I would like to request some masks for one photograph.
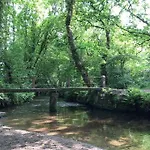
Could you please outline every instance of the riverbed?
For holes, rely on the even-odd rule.
[[[49,113],[48,106],[50,105],[48,104],[49,98],[47,97],[40,97],[33,100],[32,102],[23,104],[24,105],[14,107],[7,109],[1,110],[6,112],[6,116],[1,121],[3,125],[9,126],[15,129],[19,129],[51,135],[58,136],[88,143],[104,149],[111,150],[150,150],[150,122],[149,118],[143,116],[139,116],[135,114],[121,113],[103,110],[94,109],[75,103],[68,103],[60,100],[57,104],[57,113]]]

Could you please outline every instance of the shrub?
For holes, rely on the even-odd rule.
[[[34,93],[15,93],[14,95],[14,99],[12,100],[13,104],[21,104],[28,101],[32,100],[34,96]]]
[[[146,93],[146,92],[139,90],[141,89],[134,88],[130,88],[129,90],[128,88],[127,103],[128,103],[132,105],[141,109],[145,109],[143,110],[147,112],[150,111],[150,93]]]
[[[2,93],[0,93],[0,107],[4,107],[8,105],[9,103],[10,105],[10,101],[8,97],[8,96]]]

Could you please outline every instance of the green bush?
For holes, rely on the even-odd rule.
[[[33,99],[34,95],[34,93],[19,93],[11,94],[13,93],[7,94],[0,93],[0,107],[5,107],[11,105],[17,105],[21,104],[25,102],[31,101]]]
[[[0,79],[0,88],[2,88],[4,84]]]
[[[28,101],[32,100],[34,96],[34,93],[15,93],[14,95],[14,99],[12,100],[13,104],[21,104]]]
[[[146,92],[139,90],[141,89],[133,88],[129,88],[128,90],[127,99],[127,103],[128,103],[134,106],[138,106],[140,109],[144,109],[146,111],[150,111],[150,93],[146,93]]]
[[[135,105],[137,103],[143,100],[142,93],[139,89],[135,88],[129,88],[127,91],[128,103]]]
[[[2,93],[0,93],[0,107],[4,107],[10,103],[10,101],[7,95],[6,95]]]

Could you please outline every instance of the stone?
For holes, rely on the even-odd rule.
[[[1,118],[6,116],[6,112],[0,112],[0,118]]]

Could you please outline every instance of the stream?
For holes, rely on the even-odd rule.
[[[71,103],[65,102],[60,100],[57,104],[57,113],[49,113],[48,107],[49,107],[49,97],[38,97],[40,98],[35,98],[32,102],[23,104],[23,105],[5,109],[1,110],[6,112],[6,116],[0,120],[4,125],[10,126],[16,129],[22,129],[30,131],[46,133],[50,135],[57,135],[63,137],[71,138],[75,140],[83,141],[107,150],[150,150],[150,119],[139,116],[134,114],[122,113],[115,112],[103,110],[94,109],[75,103]]]

